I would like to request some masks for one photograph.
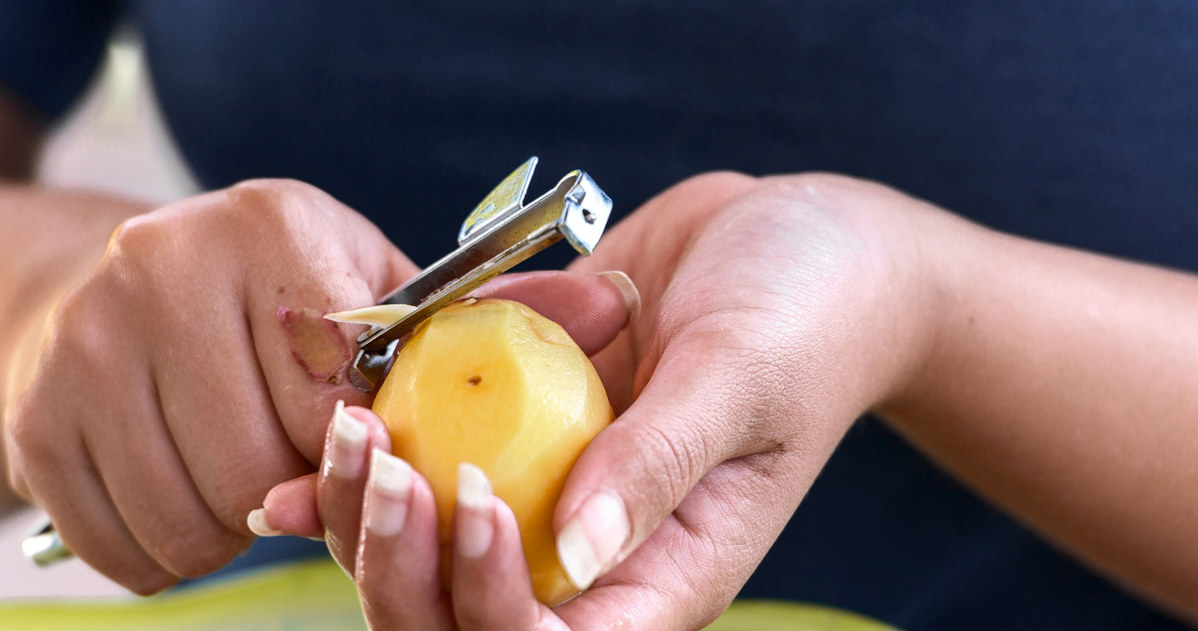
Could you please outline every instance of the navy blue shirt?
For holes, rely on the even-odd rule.
[[[625,214],[665,186],[706,169],[736,169],[757,173],[829,170],[878,179],[1004,231],[1188,269],[1198,267],[1198,4],[1166,0],[1004,0],[952,3],[939,0],[665,1],[458,3],[199,0],[104,2],[96,0],[0,0],[0,83],[50,118],[61,114],[82,87],[116,15],[128,14],[144,35],[154,82],[169,124],[195,174],[209,188],[251,177],[292,177],[312,182],[368,215],[421,265],[449,250],[461,218],[497,180],[531,154],[543,158],[537,193],[572,167],[589,170]],[[1065,556],[949,479],[878,422],[866,418],[852,429],[742,594],[817,601],[856,610],[910,629],[1165,629],[1180,628]],[[565,262],[569,248],[557,248],[555,263]]]

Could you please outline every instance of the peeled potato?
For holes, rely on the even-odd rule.
[[[481,468],[491,480],[495,494],[509,505],[516,515],[536,597],[552,606],[577,593],[557,559],[552,527],[553,512],[569,470],[587,443],[613,419],[613,412],[600,379],[587,357],[560,326],[518,302],[485,299],[457,303],[444,309],[419,326],[400,351],[389,374],[379,391],[373,407],[389,426],[394,454],[404,459],[428,479],[436,497],[443,562],[451,557],[451,526],[459,462],[469,462]]]

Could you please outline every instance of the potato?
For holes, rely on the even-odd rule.
[[[509,504],[517,519],[536,597],[542,602],[553,606],[578,593],[558,561],[552,527],[553,513],[568,472],[588,442],[614,419],[604,387],[588,358],[560,326],[520,303],[494,299],[462,301],[445,308],[418,327],[400,351],[372,407],[388,423],[394,451],[428,479],[436,497],[445,582],[449,579],[448,562],[451,556],[451,526],[459,462],[469,462],[481,468],[491,480],[495,494]]]

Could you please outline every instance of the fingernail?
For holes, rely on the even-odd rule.
[[[629,537],[630,525],[623,502],[619,497],[607,492],[598,492],[591,495],[578,510],[573,518],[560,532],[557,539],[558,556],[571,582],[580,590],[588,588],[617,556]]]
[[[356,478],[361,472],[365,463],[366,454],[364,448],[368,438],[368,429],[366,425],[346,412],[344,402],[340,400],[336,404],[332,421],[333,426],[330,450],[326,457],[326,473],[342,478]]]
[[[483,556],[489,548],[494,534],[493,515],[493,493],[491,484],[483,471],[478,467],[468,463],[461,463],[458,470],[457,507],[455,512],[456,548],[458,553],[464,557],[475,558]]]
[[[374,449],[372,453],[364,517],[366,528],[374,534],[382,536],[393,536],[402,531],[407,516],[412,479],[412,468],[403,460],[380,449]]]
[[[247,525],[250,531],[260,537],[281,536],[283,532],[272,528],[267,522],[264,508],[260,508],[251,511],[247,518]]]
[[[614,284],[619,290],[624,299],[628,315],[625,326],[635,321],[639,316],[641,309],[641,297],[639,291],[630,277],[623,271],[614,270],[597,273],[597,275],[608,280]]]

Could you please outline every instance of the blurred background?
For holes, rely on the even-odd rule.
[[[197,188],[170,139],[151,90],[139,43],[131,34],[120,35],[110,44],[103,68],[95,80],[86,99],[79,105],[45,148],[40,167],[39,180],[55,185],[94,188],[121,192],[153,201],[164,202],[192,194]]]
[[[160,115],[149,82],[138,41],[125,33],[111,42],[102,71],[97,75],[86,97],[53,136],[42,154],[38,180],[58,186],[115,191],[161,204],[193,194],[198,190],[173,144]],[[41,525],[42,515],[35,509],[25,508],[9,514],[0,514],[0,599],[57,596],[88,597],[122,595],[126,592],[76,559],[48,569],[36,568],[20,554],[19,540]]]

